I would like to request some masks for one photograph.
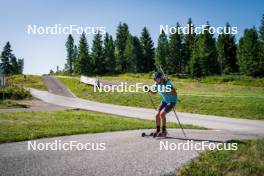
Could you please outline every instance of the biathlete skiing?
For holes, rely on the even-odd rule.
[[[156,119],[156,131],[150,134],[151,136],[158,137],[165,137],[167,136],[166,123],[166,114],[173,110],[176,105],[177,101],[177,94],[176,90],[173,86],[171,81],[164,77],[164,75],[160,72],[154,72],[152,76],[152,77],[155,82],[154,86],[153,84],[153,89],[148,92],[153,93],[160,93],[162,97],[162,100],[160,104],[156,110],[157,111],[155,115]]]

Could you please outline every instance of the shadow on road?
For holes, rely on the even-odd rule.
[[[199,139],[190,138],[186,138],[176,137],[169,136],[165,137],[156,137],[155,139],[159,140],[166,139],[174,139],[187,141],[185,140],[191,140],[195,142],[203,142],[218,143],[223,143],[228,141],[213,140],[209,140]]]

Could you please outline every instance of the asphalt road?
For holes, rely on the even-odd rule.
[[[44,81],[48,89],[48,91],[54,94],[68,97],[75,97],[70,91],[70,90],[63,85],[59,80],[52,76],[43,76]]]
[[[83,144],[88,143],[105,143],[105,150],[81,150],[63,151],[65,150],[54,151],[50,150],[46,151],[40,151],[28,150],[28,142],[21,142],[5,144],[0,144],[0,175],[10,176],[13,175],[19,176],[40,175],[54,175],[58,176],[71,175],[76,176],[80,175],[91,176],[104,176],[108,175],[117,176],[145,176],[149,175],[156,176],[162,175],[169,172],[174,172],[183,164],[187,162],[191,159],[197,156],[200,151],[190,150],[183,150],[183,147],[178,150],[173,150],[176,148],[170,148],[170,150],[160,149],[160,142],[164,142],[168,141],[169,146],[181,143],[186,143],[187,141],[182,139],[181,130],[169,130],[169,134],[176,139],[165,139],[159,140],[151,138],[143,138],[139,135],[145,130],[137,130],[133,131],[129,131],[105,133],[79,135],[51,138],[36,140],[37,143],[47,143],[61,140],[61,143],[68,143],[71,141],[76,141]],[[201,140],[210,141],[206,144],[215,143],[231,139],[241,139],[250,137],[233,132],[231,133],[223,131],[212,130],[208,131],[200,130],[187,130],[189,138],[194,139],[193,144],[197,143],[201,143]],[[251,139],[257,136],[250,136]]]
[[[19,100],[14,101],[17,103],[29,106],[28,108],[14,108],[0,109],[0,113],[11,112],[38,112],[55,111],[69,109],[74,109],[68,107],[60,106],[48,103],[42,101],[34,98],[31,99]]]

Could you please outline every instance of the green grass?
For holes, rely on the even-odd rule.
[[[187,81],[184,79],[176,79],[172,78],[171,80],[173,81],[174,85],[177,89],[179,94],[183,94],[202,95],[225,96],[244,96],[251,97],[264,98],[264,83],[262,87],[247,86],[235,85],[229,83],[221,83],[223,84],[217,83],[214,84],[210,83],[203,83],[195,81]],[[118,77],[106,76],[102,76],[104,77],[99,77],[99,79],[112,81],[117,82],[121,82],[136,83],[153,84],[153,80],[148,78],[144,78],[126,77],[122,76]]]
[[[0,101],[0,109],[4,109],[17,108],[26,108],[29,106],[21,104],[13,102],[9,100],[4,100],[6,101]]]
[[[260,87],[264,87],[264,78],[253,78],[248,76],[238,75],[226,75],[222,76],[212,76],[206,77],[201,80],[201,82],[206,83],[227,83],[231,85],[240,85],[245,86]]]
[[[213,76],[209,76],[205,77],[200,80],[199,81],[188,76],[172,75],[168,75],[168,77],[174,81],[179,82],[195,82],[215,84],[220,84],[239,85],[243,86],[260,87],[264,87],[264,78],[255,78],[247,76],[241,75],[231,75]],[[124,73],[122,74],[110,75],[107,77],[114,77],[132,79],[130,78],[145,79],[151,79],[152,75],[151,73]]]
[[[112,131],[130,130],[137,129],[149,129],[155,127],[155,121],[137,119],[124,117],[120,116],[109,115],[101,113],[89,112],[85,111],[65,110],[66,111],[44,112],[26,112],[4,113],[0,113],[0,143],[35,139],[38,138],[58,136],[78,134],[89,133],[94,133]],[[184,128],[204,129],[206,128],[190,125],[184,125]],[[178,128],[178,125],[175,123],[168,123],[167,126],[169,128]]]
[[[250,87],[233,85],[219,84],[212,84],[188,82],[177,82],[173,81],[174,85],[177,87],[180,101],[177,105],[177,111],[196,113],[203,114],[217,115],[237,118],[258,119],[264,119],[264,87]],[[87,86],[75,79],[59,78],[71,91],[79,97],[86,99],[105,103],[129,106],[140,107],[153,108],[148,96],[146,93],[133,93],[101,92],[94,93],[93,87]],[[134,78],[112,77],[103,77],[103,79],[114,81],[126,81],[130,83],[139,82],[149,84],[153,83],[151,79]],[[151,96],[157,106],[161,99],[159,94]],[[205,94],[210,96],[200,96]],[[242,97],[236,97],[238,96],[244,96]]]
[[[38,89],[42,90],[46,90],[47,88],[41,76],[33,75],[11,75],[13,76],[9,76],[7,79],[8,84],[13,85],[25,87],[29,87]]]
[[[264,139],[260,139],[258,140],[234,141],[232,142],[238,142],[238,150],[234,151],[230,151],[224,150],[220,151],[209,151],[201,154],[198,158],[193,160],[185,166],[182,166],[176,176],[237,176],[259,176],[263,175],[264,171],[264,147],[263,149],[264,143]],[[176,175],[174,174],[168,174],[171,175]]]

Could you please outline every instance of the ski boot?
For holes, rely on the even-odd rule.
[[[161,131],[163,132],[159,132],[157,135],[157,137],[166,137],[168,133],[166,132],[168,131]]]
[[[156,137],[160,132],[161,131],[157,131],[150,133],[150,136]]]

